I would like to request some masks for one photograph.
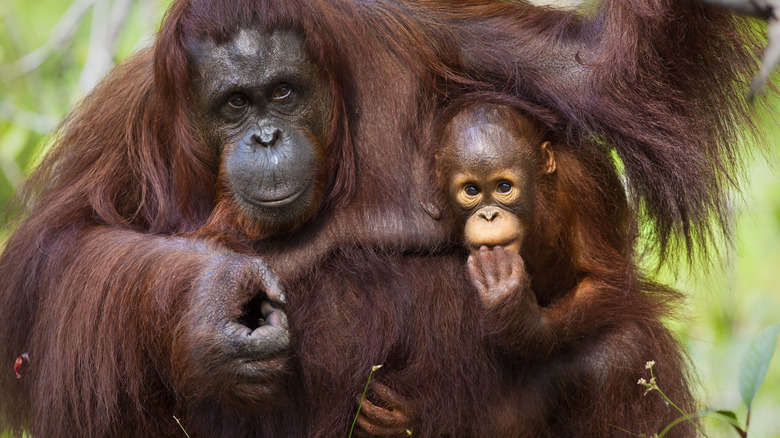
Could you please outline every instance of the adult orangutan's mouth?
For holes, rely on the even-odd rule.
[[[306,190],[302,190],[292,195],[276,199],[267,199],[261,200],[255,198],[249,201],[255,205],[265,207],[279,207],[287,205],[292,203]]]

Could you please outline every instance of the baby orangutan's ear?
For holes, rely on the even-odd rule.
[[[541,170],[541,174],[553,174],[556,170],[556,164],[552,147],[551,143],[549,141],[545,141],[541,146],[541,150],[543,158],[543,164]]]

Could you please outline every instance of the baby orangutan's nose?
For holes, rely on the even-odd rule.
[[[500,215],[500,209],[493,207],[486,207],[479,210],[477,214],[479,218],[483,219],[489,222],[491,222],[495,219]]]

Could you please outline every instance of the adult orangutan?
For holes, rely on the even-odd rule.
[[[657,431],[677,416],[660,399],[643,396],[635,381],[652,358],[669,394],[686,405],[689,393],[678,348],[660,322],[669,293],[640,279],[626,247],[620,265],[612,265],[613,248],[598,246],[607,222],[595,222],[587,251],[611,257],[588,260],[609,279],[622,299],[615,313],[564,354],[511,359],[482,338],[484,311],[465,271],[463,255],[433,188],[433,130],[438,102],[465,91],[495,90],[517,98],[517,105],[572,147],[571,177],[584,193],[596,186],[617,189],[612,149],[624,162],[633,213],[641,202],[654,222],[660,246],[706,234],[707,219],[724,210],[719,193],[728,175],[736,124],[748,121],[740,90],[754,68],[741,20],[687,1],[609,0],[591,17],[520,4],[486,1],[415,1],[181,0],[174,3],[154,45],[118,67],[63,123],[49,152],[17,198],[23,212],[0,258],[0,364],[28,352],[31,361],[18,380],[10,372],[0,377],[0,422],[18,434],[24,429],[34,436],[180,436],[175,414],[192,436],[344,436],[371,366],[382,363],[363,433],[394,435],[408,425],[416,436],[538,436],[619,434],[615,426],[638,433]],[[577,274],[566,270],[577,249],[570,247],[544,263],[545,276],[529,263],[535,290],[566,291]],[[387,420],[388,408],[404,405],[402,421]],[[614,309],[595,300],[596,316]],[[594,201],[607,214],[618,210]]]

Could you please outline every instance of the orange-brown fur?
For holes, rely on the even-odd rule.
[[[415,436],[623,436],[615,425],[636,433],[656,433],[678,415],[659,398],[635,385],[645,361],[653,359],[664,390],[678,403],[691,407],[682,351],[660,321],[675,303],[676,294],[645,280],[633,263],[631,225],[641,202],[654,222],[658,245],[708,234],[711,214],[722,220],[725,207],[721,193],[731,174],[735,125],[749,121],[737,81],[752,77],[752,44],[743,38],[744,22],[686,0],[609,0],[593,18],[517,3],[486,1],[408,1],[182,0],[174,2],[152,50],[141,51],[115,70],[63,123],[50,150],[17,198],[24,210],[0,257],[0,365],[28,351],[32,360],[20,381],[10,372],[0,375],[0,424],[18,434],[24,429],[36,436],[181,436],[175,414],[192,436],[345,436],[371,366],[386,364],[374,377],[411,400]],[[540,231],[538,257],[527,265],[542,306],[556,306],[585,271],[599,286],[567,321],[587,335],[572,341],[560,353],[512,360],[483,343],[479,302],[464,272],[462,251],[448,227],[431,212],[431,137],[437,102],[466,91],[494,90],[517,98],[519,106],[561,138],[568,149],[555,151],[560,173],[556,194],[540,203],[539,220],[561,225]],[[217,203],[218,155],[200,143],[190,120],[191,82],[186,47],[203,34],[222,42],[243,26],[267,29],[285,26],[299,30],[334,97],[325,202],[312,220],[292,233],[253,241],[243,235],[190,237],[207,222]],[[214,257],[232,253],[228,247],[266,258],[286,284],[294,360],[285,401],[239,414],[208,393],[222,384],[177,354],[179,328],[188,327],[193,286]],[[628,205],[609,150],[615,150],[624,163],[630,196]],[[213,338],[187,338],[193,348]],[[691,436],[689,429],[674,429],[678,435]]]

